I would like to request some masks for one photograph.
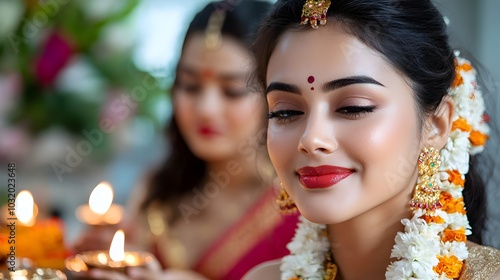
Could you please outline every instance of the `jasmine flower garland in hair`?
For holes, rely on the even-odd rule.
[[[441,190],[440,201],[442,208],[434,211],[414,210],[412,219],[402,219],[402,223],[405,227],[404,232],[397,233],[394,246],[390,257],[398,260],[389,265],[386,272],[386,279],[452,279],[460,277],[464,263],[468,256],[466,244],[466,235],[471,234],[470,227],[466,214],[462,192],[469,166],[469,157],[482,151],[488,138],[489,128],[486,120],[484,101],[476,79],[476,73],[468,60],[459,57],[459,53],[456,53],[456,77],[448,93],[453,100],[455,105],[452,129],[446,145],[440,152],[441,162],[438,184]],[[326,226],[312,223],[301,217],[299,226],[292,241],[288,246],[291,254],[283,258],[281,267],[282,275],[281,280],[302,279],[323,279],[325,272],[323,265],[330,245],[326,236]]]

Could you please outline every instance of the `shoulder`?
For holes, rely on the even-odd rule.
[[[465,262],[465,269],[461,278],[461,280],[486,279],[500,279],[500,250],[491,247],[479,245],[468,241],[467,245],[469,249],[469,256]]]
[[[258,265],[245,274],[245,276],[241,279],[246,280],[273,280],[280,279],[280,275],[281,273],[280,271],[281,259],[275,259],[277,260],[273,260],[262,263]]]

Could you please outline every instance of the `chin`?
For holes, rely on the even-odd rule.
[[[313,214],[311,215],[306,215],[311,213],[308,213],[300,212],[302,216],[303,216],[308,220],[311,222],[318,224],[334,224],[339,222],[337,221],[334,220],[336,219],[331,219],[331,217],[327,217]]]
[[[193,151],[194,155],[200,159],[208,163],[211,162],[218,162],[223,161],[227,159],[227,157],[225,157],[219,152],[211,150],[205,150],[203,151]]]
[[[347,221],[351,218],[345,210],[339,211],[333,207],[324,208],[326,207],[320,207],[316,204],[317,205],[306,205],[298,206],[299,212],[303,216],[308,220],[314,223],[321,224],[335,224]]]
[[[192,153],[197,157],[202,160],[206,162],[218,162],[226,160],[229,158],[229,151],[220,149],[220,145],[219,147],[215,147],[211,146],[210,147],[198,146],[199,147],[195,147],[191,148]]]
[[[225,149],[221,149],[221,145],[223,148],[223,145],[216,143],[205,143],[201,142],[193,143],[194,141],[192,143],[188,143],[188,146],[192,153],[198,157],[204,160],[206,160],[206,158],[219,157],[220,157],[226,153]]]

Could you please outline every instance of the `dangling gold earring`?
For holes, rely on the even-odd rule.
[[[438,172],[440,163],[441,163],[439,151],[432,147],[428,148],[423,148],[418,159],[418,167],[419,177],[410,205],[411,209],[414,210],[421,209],[425,211],[432,211],[442,207],[440,200],[440,195],[441,191],[436,181],[436,176]]]
[[[283,214],[292,214],[296,212],[297,208],[295,204],[286,191],[281,182],[280,185],[280,191],[277,197],[276,202],[276,203],[278,207],[278,211],[282,213]]]

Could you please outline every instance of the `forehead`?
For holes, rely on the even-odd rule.
[[[344,32],[337,22],[330,22],[316,30],[287,31],[280,38],[270,58],[266,79],[268,84],[273,81],[297,83],[297,78],[302,77],[305,83],[310,75],[314,76],[317,81],[326,81],[354,75],[364,75],[372,77],[380,81],[401,77],[385,60],[382,55],[367,46],[355,37]]]
[[[216,73],[229,74],[236,72],[247,72],[251,69],[252,61],[249,51],[234,39],[226,36],[222,36],[222,43],[218,48],[213,50],[205,48],[205,36],[202,34],[192,34],[187,40],[179,63],[181,67],[185,67],[197,71],[205,71],[208,69]]]

